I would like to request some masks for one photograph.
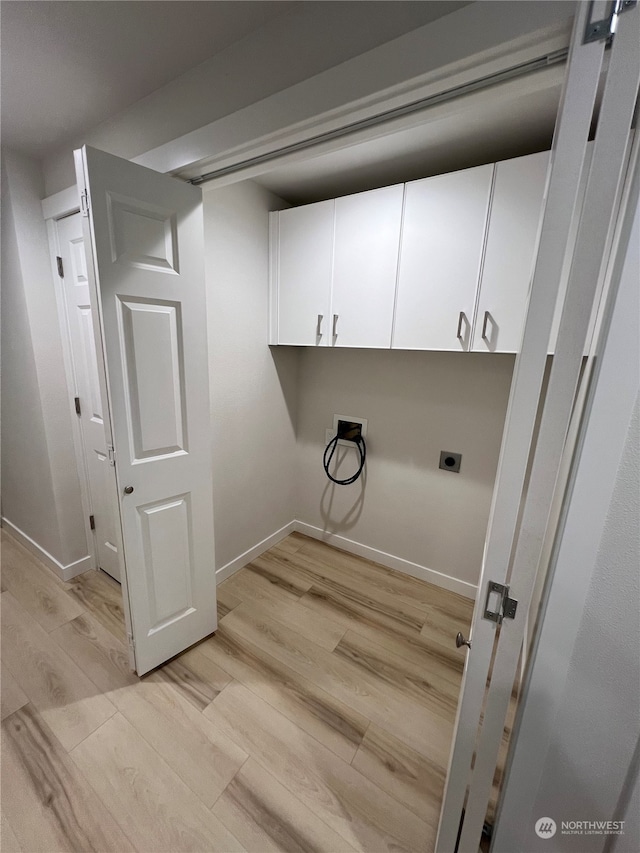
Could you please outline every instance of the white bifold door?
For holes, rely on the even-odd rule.
[[[95,345],[104,351],[107,399],[103,401],[107,445],[112,436],[117,498],[114,507],[120,543],[123,590],[136,671],[142,675],[217,629],[213,528],[211,442],[203,255],[202,193],[198,188],[88,147],[76,152],[76,169],[83,213],[87,276],[94,306]]]
[[[640,139],[631,150],[632,127],[640,90],[640,6],[617,6],[610,27],[594,19],[599,4],[577,4],[572,40],[548,173],[546,201],[529,292],[526,321],[515,367],[459,703],[435,853],[477,853],[494,781],[538,570],[545,560],[546,544],[561,535],[564,512],[553,512],[555,505],[571,500],[571,479],[558,475],[579,457],[582,434],[589,417],[589,376],[597,370],[607,333],[606,316],[615,298],[640,179]],[[541,394],[558,295],[563,290],[562,311],[546,393]],[[552,842],[542,838],[540,849],[577,850],[559,834]],[[604,307],[604,319],[594,342],[590,341],[593,314]],[[592,157],[587,149],[595,111],[598,115]],[[538,435],[534,433],[535,416],[542,397]],[[595,110],[604,72],[606,76],[601,102]],[[607,36],[614,32],[606,58]],[[528,837],[535,838],[533,825],[527,828]],[[583,355],[586,351],[591,355],[585,368]],[[577,423],[577,440],[569,440]],[[498,799],[497,821],[499,826],[501,805]],[[541,708],[546,697],[536,696]],[[525,674],[523,693],[529,690]],[[548,571],[553,572],[553,553]]]

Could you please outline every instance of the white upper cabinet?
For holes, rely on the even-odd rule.
[[[494,352],[516,352],[520,346],[535,255],[550,153],[543,152],[497,163],[476,320],[471,348],[475,351]]]
[[[465,351],[469,349],[489,206],[494,165],[484,165],[479,167],[408,183],[406,189],[395,319],[392,344],[394,348]]]
[[[516,352],[520,346],[543,206],[550,152],[544,152],[286,210],[271,214],[271,257],[270,344],[490,352]]]
[[[270,343],[314,346],[331,344],[330,300],[332,273],[334,221],[334,199],[278,212],[271,217],[272,237],[271,243],[272,277],[276,300],[272,308]]]
[[[397,272],[404,186],[396,185],[335,199],[335,229],[330,341],[332,346],[390,348]]]

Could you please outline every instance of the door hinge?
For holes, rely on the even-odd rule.
[[[80,199],[81,199],[81,209],[83,217],[88,217],[90,206],[89,208],[88,192],[86,188],[82,191]]]
[[[61,256],[56,256],[57,268],[58,275],[60,278],[64,278],[64,273],[63,260]]]
[[[75,409],[77,415],[80,416],[81,414],[81,407],[80,398],[76,396],[74,399]]]
[[[615,0],[611,4],[610,9],[610,13],[604,18],[597,20],[589,20],[586,26],[583,43],[588,43],[612,38],[617,30],[618,20],[621,14],[637,5],[637,0]],[[591,7],[593,10],[594,2],[592,0]]]
[[[509,597],[509,586],[494,582],[489,580],[487,588],[487,593],[483,617],[500,625],[505,618],[514,619],[515,617],[518,601]]]
[[[127,632],[127,638],[129,646],[134,653],[135,651],[135,640],[133,636],[130,632]]]
[[[95,530],[95,519],[94,515],[90,515],[89,517],[90,527],[91,530]]]
[[[108,445],[107,447],[109,464],[112,466],[115,466],[116,456],[114,447],[112,445]]]

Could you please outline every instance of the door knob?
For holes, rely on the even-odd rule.
[[[132,486],[127,486],[125,487],[124,488],[124,493],[128,495],[129,494],[133,493],[134,489],[134,487]]]
[[[458,632],[456,636],[456,648],[460,648],[465,645],[470,649],[471,647],[471,642],[468,640],[466,640],[461,632]]]

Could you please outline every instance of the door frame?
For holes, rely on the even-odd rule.
[[[78,393],[62,278],[58,275],[57,258],[60,253],[58,226],[60,220],[79,212],[78,198],[73,187],[74,193],[66,191],[44,200],[42,204],[48,239],[51,274],[54,287],[66,382],[68,393],[68,406],[79,484],[85,534],[90,565],[80,564],[76,570],[72,568],[66,571],[63,580],[68,581],[85,571],[98,569],[95,535],[90,525],[90,516],[92,511],[85,445],[79,419],[76,413],[74,399]]]

